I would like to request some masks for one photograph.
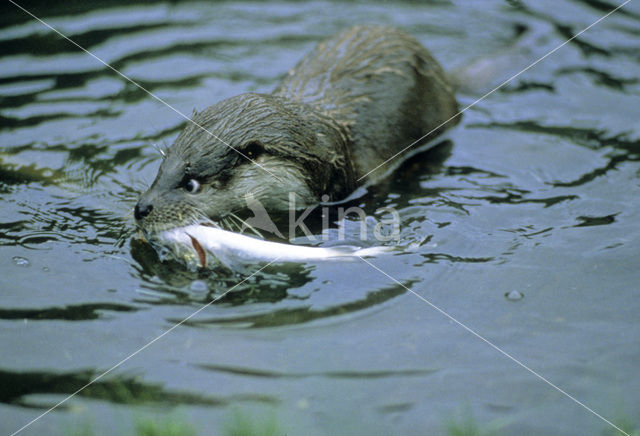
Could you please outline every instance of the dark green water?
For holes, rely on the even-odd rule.
[[[470,110],[447,143],[404,164],[383,186],[372,187],[360,201],[368,212],[390,205],[400,210],[402,243],[415,249],[371,262],[614,423],[630,422],[638,428],[640,412],[640,225],[640,7],[632,2]],[[443,434],[448,419],[468,409],[480,426],[497,425],[499,434],[602,435],[613,428],[363,262],[332,262],[270,268],[242,285],[19,434],[67,434],[86,422],[99,434],[128,434],[137,419],[175,414],[202,434],[220,433],[235,412],[257,421],[273,416],[288,435],[361,434]],[[10,4],[3,3],[0,25],[0,433],[10,434],[238,282],[242,275],[190,273],[175,265],[159,264],[130,235],[134,201],[154,178],[161,157],[152,145],[169,145],[186,122],[180,116]],[[185,114],[245,91],[267,92],[318,40],[354,23],[381,23],[399,26],[420,39],[447,68],[503,50],[523,25],[544,35],[532,48],[531,62],[618,5],[594,1],[381,3],[296,2],[154,3],[135,6],[102,1],[89,9],[84,3],[25,4],[44,20]],[[517,301],[504,297],[511,291],[525,296]],[[472,103],[474,95],[459,95],[463,103]]]

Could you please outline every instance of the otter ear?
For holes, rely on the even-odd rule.
[[[245,155],[251,159],[254,159],[258,157],[262,154],[263,154],[265,150],[263,145],[260,143],[255,141],[251,141],[253,142],[248,143],[242,150]]]

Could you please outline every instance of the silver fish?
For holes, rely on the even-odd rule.
[[[191,266],[207,267],[210,256],[229,267],[239,264],[245,264],[263,261],[292,262],[319,261],[338,259],[356,259],[360,257],[373,257],[392,251],[392,247],[382,246],[363,248],[351,246],[318,247],[281,243],[264,240],[232,232],[208,225],[195,224],[164,231],[157,234],[152,242],[170,248],[174,255]]]

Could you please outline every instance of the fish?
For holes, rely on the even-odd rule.
[[[359,259],[357,258],[375,257],[393,251],[393,247],[387,246],[360,247],[348,245],[327,247],[319,247],[269,241],[223,229],[216,226],[201,224],[192,224],[162,231],[149,240],[154,246],[158,245],[170,249],[174,256],[192,266],[204,268],[211,264],[210,257],[233,269],[233,265],[261,262],[297,262]]]

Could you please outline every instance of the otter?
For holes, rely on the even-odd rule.
[[[203,222],[217,222],[246,208],[245,194],[250,193],[269,211],[284,211],[290,208],[290,192],[295,196],[296,205],[304,207],[323,201],[339,201],[375,176],[368,173],[417,140],[428,142],[459,121],[458,108],[453,89],[443,70],[426,48],[408,34],[395,28],[376,26],[357,26],[342,32],[320,43],[291,70],[271,94],[245,93],[219,102],[196,114],[165,154],[154,183],[140,198],[134,209],[134,216],[139,228],[147,235]]]

